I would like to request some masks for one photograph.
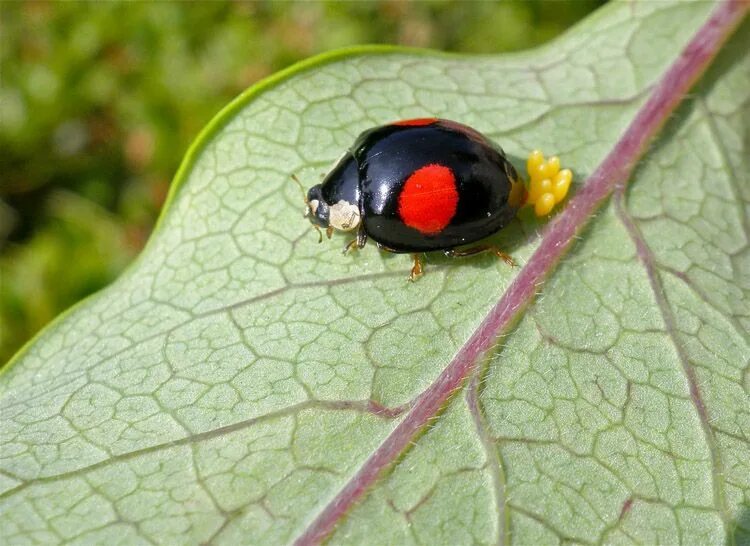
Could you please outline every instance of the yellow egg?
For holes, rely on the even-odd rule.
[[[535,204],[535,212],[536,216],[544,216],[549,214],[553,208],[555,204],[555,196],[551,193],[543,193],[540,197]]]
[[[536,168],[529,172],[530,177],[532,182],[535,181],[540,181],[546,178],[548,178],[546,174],[547,172],[546,161],[534,167]]]
[[[545,179],[541,180],[532,180],[531,184],[528,198],[528,202],[533,204],[538,200],[541,195],[548,193],[552,191],[552,181],[549,179]]]
[[[559,172],[560,168],[560,160],[558,156],[553,156],[547,160],[545,168],[546,170],[547,178],[552,178]]]
[[[567,194],[572,180],[572,172],[568,169],[564,169],[555,176],[552,185],[552,191],[556,203],[561,202]]]
[[[527,161],[527,171],[530,177],[533,171],[540,165],[544,163],[544,156],[540,150],[533,150],[529,155]]]

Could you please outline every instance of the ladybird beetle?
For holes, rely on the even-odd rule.
[[[412,254],[414,262],[409,279],[413,280],[422,274],[421,252],[442,251],[449,256],[465,256],[491,251],[512,265],[512,259],[493,245],[483,244],[467,247],[497,232],[509,223],[523,204],[533,204],[536,215],[544,216],[565,197],[571,182],[571,171],[560,169],[559,159],[555,157],[545,160],[540,151],[531,152],[527,164],[530,180],[528,191],[501,148],[473,128],[453,121],[434,118],[421,118],[400,121],[368,130],[359,136],[352,147],[337,162],[321,183],[310,188],[306,195],[306,214],[317,229],[324,227],[329,238],[334,230],[356,231],[356,238],[347,244],[343,252],[364,247],[369,237],[384,251]]]

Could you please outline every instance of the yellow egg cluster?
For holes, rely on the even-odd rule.
[[[554,206],[563,200],[567,194],[572,180],[572,172],[568,169],[560,170],[560,161],[558,157],[554,156],[546,160],[540,150],[534,150],[529,155],[527,162],[527,171],[530,178],[526,203],[534,206],[536,216],[544,216],[550,213]]]

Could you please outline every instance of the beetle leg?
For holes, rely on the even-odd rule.
[[[444,254],[449,257],[467,257],[487,252],[491,252],[501,259],[507,264],[512,267],[516,266],[516,263],[510,255],[504,252],[494,245],[480,245],[461,250],[454,249],[444,251]]]
[[[356,239],[357,248],[360,249],[362,248],[366,245],[367,241],[367,235],[364,229],[365,228],[361,226],[358,231]]]
[[[385,252],[394,253],[400,253],[400,252],[396,250],[386,246],[378,242],[376,242],[378,249]]]
[[[359,248],[357,245],[357,239],[351,239],[345,246],[342,252],[344,255],[348,254],[350,250]]]
[[[416,253],[412,253],[413,265],[407,281],[414,282],[418,277],[423,275],[424,271],[422,260],[422,254]],[[390,248],[378,242],[377,243],[378,248],[383,251],[393,253],[401,253],[400,251]]]
[[[328,239],[331,239],[334,229],[332,226],[328,226],[326,229],[326,235]]]
[[[413,283],[417,278],[423,275],[423,267],[420,254],[411,254],[414,262],[408,280]]]
[[[362,249],[366,245],[367,239],[367,235],[362,227],[360,227],[357,232],[356,238],[352,240],[347,243],[343,250],[343,254],[347,254],[351,250],[355,250]]]

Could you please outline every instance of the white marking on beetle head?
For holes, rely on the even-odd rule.
[[[358,228],[361,220],[359,209],[357,206],[344,200],[340,200],[335,204],[330,206],[329,211],[329,225],[338,230],[345,231],[350,231]]]
[[[319,201],[315,199],[308,201],[308,207],[307,211],[308,211],[305,215],[306,217],[309,213],[310,214],[314,216],[316,213],[319,205]]]

